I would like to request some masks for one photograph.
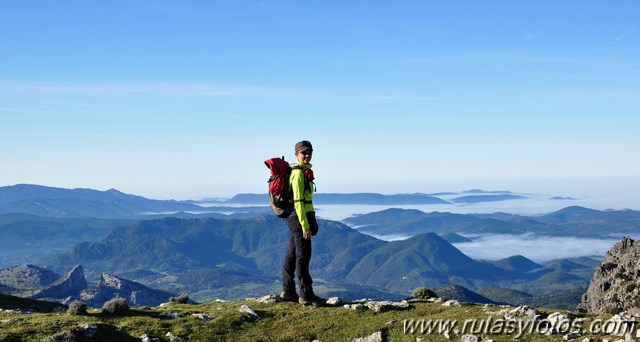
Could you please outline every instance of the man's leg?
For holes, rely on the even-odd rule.
[[[295,294],[296,290],[294,276],[295,278],[296,260],[296,249],[294,241],[294,235],[292,232],[290,237],[287,251],[285,255],[282,272],[282,276],[283,292],[287,294]]]
[[[311,239],[306,239],[302,238],[302,232],[300,238],[296,247],[296,268],[298,273],[298,277],[300,290],[300,296],[304,298],[311,298],[315,296],[312,285],[313,281],[309,271],[309,267],[312,251],[312,246]]]
[[[312,285],[313,282],[309,272],[309,265],[311,257],[311,239],[304,239],[301,226],[298,217],[294,211],[287,219],[287,224],[291,232],[290,247],[293,242],[293,252],[295,253],[292,259],[295,263],[295,267],[298,277],[300,291],[299,292],[300,297],[305,298],[310,298],[314,296]]]

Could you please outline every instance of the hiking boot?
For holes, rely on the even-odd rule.
[[[315,295],[310,296],[312,297],[307,298],[299,297],[299,303],[303,305],[307,305],[322,306],[326,305],[326,299],[319,297]]]
[[[297,302],[299,301],[299,297],[297,293],[293,292],[294,293],[284,291],[280,294],[280,298],[282,301]]]

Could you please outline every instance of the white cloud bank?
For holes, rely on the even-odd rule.
[[[545,262],[555,259],[579,257],[591,257],[602,258],[609,249],[622,238],[618,239],[598,239],[571,237],[560,237],[529,235],[513,235],[488,234],[484,235],[472,237],[474,241],[454,244],[454,246],[473,259],[477,259],[496,260],[515,255],[521,255],[536,262]]]

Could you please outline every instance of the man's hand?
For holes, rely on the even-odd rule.
[[[303,238],[306,239],[311,239],[312,235],[311,231],[309,230],[303,230]]]

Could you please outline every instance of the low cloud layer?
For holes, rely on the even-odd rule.
[[[508,235],[489,234],[480,236],[467,236],[473,239],[473,242],[457,243],[453,245],[470,257],[476,259],[496,260],[515,255],[521,255],[536,262],[546,262],[554,259],[578,257],[593,257],[600,258],[616,243],[621,239],[598,239],[571,237],[560,237],[529,235]]]

